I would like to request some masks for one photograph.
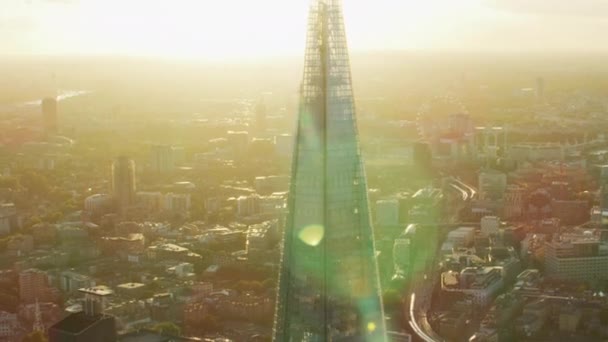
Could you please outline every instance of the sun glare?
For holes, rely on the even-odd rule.
[[[304,49],[303,45],[309,0],[262,0],[258,1],[240,0],[224,1],[190,0],[171,1],[141,0],[84,0],[76,2],[54,2],[36,8],[37,31],[31,36],[33,52],[51,53],[108,54],[220,59],[262,57],[284,55],[300,55]],[[424,48],[433,43],[434,36],[453,21],[456,13],[462,18],[473,9],[476,0],[463,0],[456,6],[450,1],[439,0],[421,1],[379,1],[374,3],[344,0],[344,8],[350,45],[352,50],[382,49]],[[22,5],[24,12],[28,9]]]

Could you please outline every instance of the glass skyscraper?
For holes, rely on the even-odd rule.
[[[314,0],[311,5],[308,26],[307,44],[294,155],[288,212],[285,228],[274,330],[274,341],[386,341],[386,336],[375,251],[373,229],[370,222],[365,174],[360,152],[348,52],[341,3],[337,0]]]

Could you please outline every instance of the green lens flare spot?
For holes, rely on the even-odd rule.
[[[369,322],[367,325],[368,332],[373,333],[377,328],[376,324],[373,322]]]
[[[299,236],[300,240],[301,240],[308,245],[315,247],[320,244],[324,237],[324,227],[320,225],[310,225],[305,227],[300,231]]]

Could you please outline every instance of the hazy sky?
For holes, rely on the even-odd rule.
[[[11,0],[0,0],[0,49],[10,54],[107,54],[205,58],[243,58],[282,55],[297,55],[303,52],[308,0]],[[605,37],[608,30],[608,0],[343,0],[350,47],[354,50],[487,50],[530,51],[547,50],[604,51],[608,49]]]

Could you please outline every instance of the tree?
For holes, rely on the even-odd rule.
[[[25,188],[27,188],[30,193],[38,195],[43,195],[48,193],[50,188],[48,181],[44,176],[39,173],[31,171],[27,171],[21,175],[20,182]]]
[[[37,331],[36,331],[27,335],[23,338],[22,342],[48,342],[48,340],[44,334],[44,333]]]
[[[152,330],[156,331],[162,334],[173,336],[180,336],[181,332],[181,329],[175,324],[171,322],[163,322],[155,325]]]

